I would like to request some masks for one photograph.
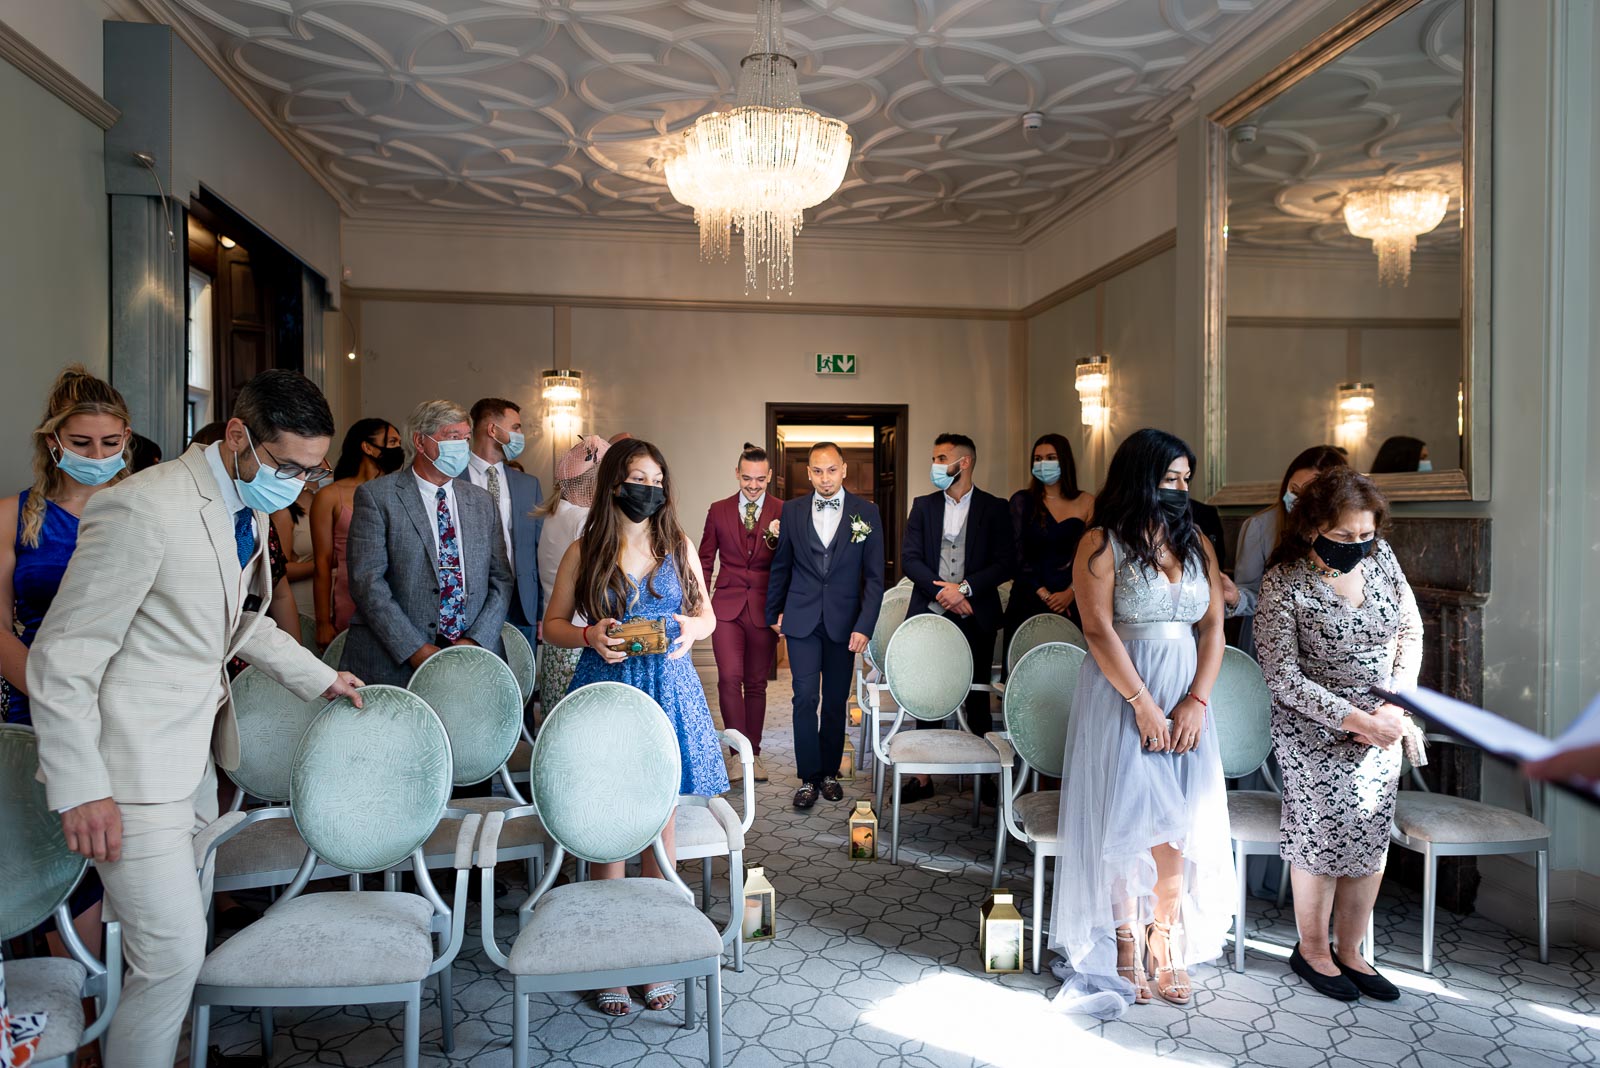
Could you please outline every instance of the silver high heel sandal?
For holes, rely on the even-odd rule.
[[[1183,929],[1180,923],[1169,924],[1153,920],[1146,934],[1147,946],[1151,943],[1151,930],[1162,937],[1167,961],[1165,965],[1157,964],[1153,969],[1156,993],[1171,1004],[1185,1006],[1190,1005],[1192,989],[1186,970],[1173,964],[1175,944],[1181,944]],[[1163,972],[1172,978],[1168,984],[1162,985]],[[1152,944],[1150,951],[1152,962],[1156,962]]]
[[[1149,1004],[1152,1000],[1147,976],[1143,966],[1144,947],[1139,945],[1134,929],[1126,927],[1119,927],[1114,930],[1118,945],[1134,945],[1133,961],[1131,965],[1117,965],[1116,969],[1119,975],[1127,979],[1135,988],[1134,1004],[1140,1005]]]

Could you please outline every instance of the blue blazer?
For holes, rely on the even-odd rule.
[[[859,496],[845,492],[840,522],[831,546],[823,547],[813,524],[813,493],[785,502],[781,516],[780,539],[772,561],[766,612],[769,625],[776,625],[783,616],[783,635],[806,638],[822,624],[830,641],[846,643],[853,632],[871,636],[881,609],[884,587],[884,550],[879,509]],[[871,530],[862,541],[852,541],[851,528],[853,518],[860,518]]]
[[[520,602],[525,618],[535,625],[542,620],[543,610],[538,565],[538,546],[544,520],[531,514],[543,501],[542,488],[539,478],[507,467],[504,471],[510,496],[512,520],[512,539],[515,557],[515,595]]]
[[[977,624],[985,629],[999,629],[1004,620],[997,587],[1014,577],[1015,563],[1014,535],[1008,503],[974,486],[967,520],[964,577],[973,589],[970,599]],[[907,612],[908,617],[929,611],[937,596],[944,517],[944,492],[937,491],[914,500],[902,540],[902,568],[914,584]]]

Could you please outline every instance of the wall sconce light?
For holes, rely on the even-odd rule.
[[[574,369],[550,369],[541,373],[541,396],[545,406],[545,413],[550,421],[552,432],[559,437],[576,438],[581,429],[581,405],[584,395],[584,385],[582,372]]]
[[[1109,412],[1108,392],[1109,378],[1109,357],[1103,353],[1077,360],[1075,375],[1075,387],[1079,397],[1081,409],[1081,420],[1084,426],[1098,427],[1103,426],[1107,420]]]
[[[1368,430],[1371,413],[1375,406],[1375,391],[1372,383],[1360,382],[1345,382],[1336,386],[1337,410],[1337,430],[1341,436],[1351,439],[1358,439],[1365,436]]]

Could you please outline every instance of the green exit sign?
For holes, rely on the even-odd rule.
[[[820,375],[855,375],[857,371],[857,362],[855,354],[824,354],[818,353],[816,357],[816,373]]]

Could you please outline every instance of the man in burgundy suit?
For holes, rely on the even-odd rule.
[[[773,664],[778,635],[766,625],[766,606],[771,566],[776,545],[782,504],[766,494],[771,468],[765,450],[746,442],[736,468],[740,492],[710,505],[699,550],[703,572],[709,580],[717,557],[721,558],[711,602],[718,621],[713,636],[713,649],[718,671],[719,702],[725,726],[739,731],[749,739],[756,757],[752,770],[757,782],[769,779],[760,757],[768,676]]]

